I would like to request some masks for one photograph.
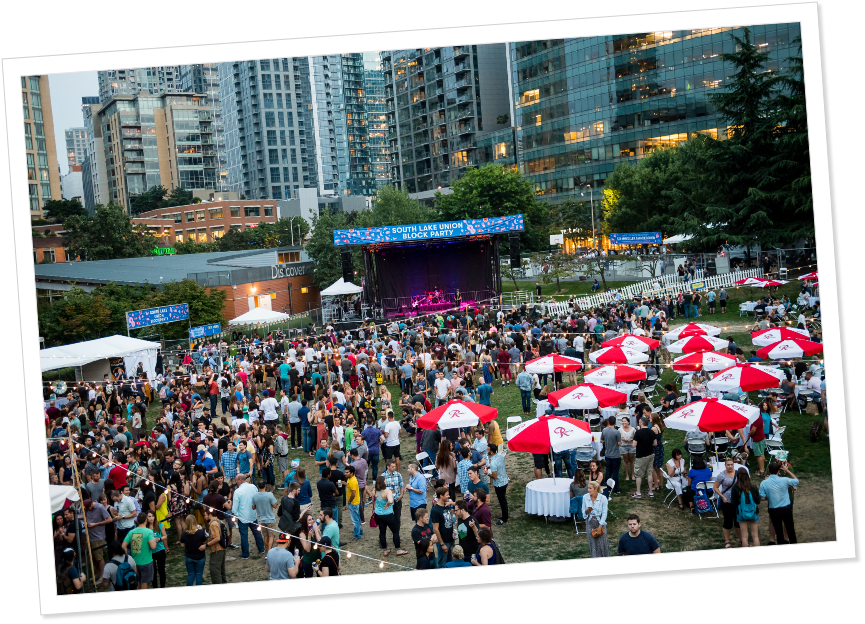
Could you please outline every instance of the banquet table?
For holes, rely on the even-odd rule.
[[[755,308],[758,303],[759,302],[753,301],[746,301],[741,304],[742,308],[748,311],[752,312]]]
[[[614,406],[602,408],[601,413],[602,418],[606,420],[612,416],[615,417],[618,413],[618,408]]]
[[[571,478],[546,478],[530,481],[526,487],[524,512],[531,514],[545,516],[570,517],[570,488]]]
[[[633,384],[621,382],[622,383],[617,383],[612,387],[616,390],[625,393],[629,400],[632,392],[640,386],[637,384]]]
[[[725,462],[717,462],[712,464],[712,476],[713,480],[725,470]],[[750,470],[745,466],[734,462],[734,469],[737,473],[739,469],[744,467],[750,476]]]

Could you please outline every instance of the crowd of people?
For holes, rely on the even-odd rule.
[[[363,540],[365,528],[378,528],[381,560],[398,564],[411,550],[400,541],[403,502],[408,500],[414,553],[418,569],[505,563],[493,533],[509,521],[504,441],[497,422],[469,429],[424,430],[417,418],[455,397],[491,406],[495,386],[517,385],[525,414],[563,377],[527,373],[523,363],[555,352],[582,359],[602,342],[623,333],[663,334],[677,310],[672,300],[615,300],[605,308],[551,318],[525,306],[509,311],[485,308],[394,321],[378,327],[367,322],[348,333],[310,325],[303,334],[258,336],[202,345],[178,358],[177,366],[159,364],[155,380],[142,373],[78,384],[59,400],[46,384],[49,480],[62,485],[81,483],[89,546],[77,511],[70,507],[55,515],[54,536],[59,592],[83,592],[82,558],[92,557],[96,575],[108,590],[166,586],[166,557],[170,547],[183,547],[188,585],[201,584],[207,560],[212,583],[226,583],[226,551],[237,549],[241,560],[251,558],[250,533],[273,579],[338,575],[350,539]],[[573,478],[580,516],[587,522],[591,555],[608,556],[606,471],[618,493],[620,466],[625,465],[625,480],[636,479],[635,499],[641,497],[641,480],[648,479],[648,498],[663,484],[663,473],[682,482],[681,507],[693,478],[675,458],[664,464],[663,424],[643,394],[638,405],[609,420],[603,434],[603,450],[585,471],[566,454],[554,457],[557,472]],[[790,513],[775,510],[785,507],[780,484],[796,481],[789,468],[772,464],[758,495],[769,500],[769,515],[782,523],[777,538],[796,542]],[[617,548],[620,554],[656,553],[661,546],[634,515]],[[736,473],[730,483],[720,483],[722,500],[740,510],[758,502],[749,481]],[[291,452],[305,453],[319,474],[308,474]],[[746,545],[746,529],[757,520],[747,513],[736,517]],[[535,477],[551,470],[547,457],[535,457]],[[401,445],[408,438],[416,451],[404,461]],[[659,367],[658,352],[651,352],[650,367]],[[490,485],[495,490],[497,514],[493,515]],[[666,405],[679,399],[673,389]],[[420,463],[435,466],[431,476]],[[397,398],[387,386],[400,389]]]

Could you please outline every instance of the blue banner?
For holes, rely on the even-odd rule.
[[[610,234],[610,243],[616,245],[659,244],[662,242],[662,236],[660,232],[642,232],[640,233],[616,233]]]
[[[358,245],[378,243],[409,242],[413,241],[497,234],[513,231],[524,231],[523,214],[508,216],[466,220],[358,229],[333,230],[334,242],[336,246],[349,245]]]
[[[221,323],[216,323],[203,326],[192,327],[189,331],[190,340],[201,338],[218,334],[221,332]]]
[[[187,320],[189,317],[189,308],[188,304],[180,304],[175,305],[143,310],[126,312],[126,320],[128,329],[138,328],[182,320]]]

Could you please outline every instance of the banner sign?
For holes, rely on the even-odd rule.
[[[691,290],[695,291],[699,291],[706,290],[706,283],[703,281],[692,281],[691,283],[690,281],[690,286]]]
[[[170,306],[127,312],[126,315],[127,328],[131,329],[149,326],[182,320],[187,320],[189,317],[189,308],[188,304],[179,304]]]
[[[404,242],[484,235],[499,234],[507,232],[524,230],[523,214],[509,216],[467,220],[380,227],[361,229],[333,230],[334,242],[336,246],[349,245],[359,245],[375,243],[383,243]]]
[[[616,245],[657,244],[661,244],[662,240],[662,236],[660,232],[643,232],[639,233],[616,233],[610,234],[610,243]]]
[[[192,327],[189,331],[190,340],[201,338],[218,334],[221,332],[221,323],[216,323],[203,326]]]

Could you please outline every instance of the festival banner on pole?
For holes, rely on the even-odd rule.
[[[177,305],[167,306],[143,310],[126,312],[127,329],[133,329],[176,321],[189,319],[189,304],[179,304]]]
[[[524,220],[522,214],[500,217],[431,223],[356,229],[333,230],[334,244],[338,246],[349,245],[360,245],[378,243],[407,242],[484,235],[500,234],[508,232],[524,230]]]
[[[189,330],[189,334],[190,340],[201,338],[218,334],[221,332],[221,323],[216,323],[207,325],[194,327]]]
[[[660,232],[641,232],[639,233],[614,233],[610,234],[610,243],[616,245],[629,245],[646,244],[659,245],[662,241],[662,236]]]

